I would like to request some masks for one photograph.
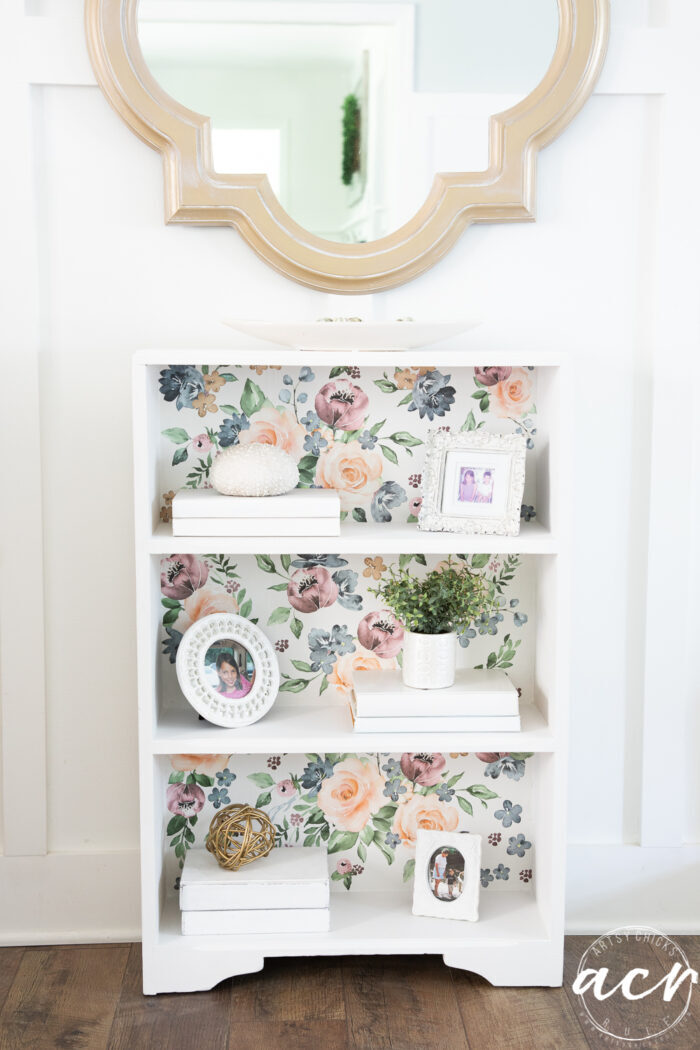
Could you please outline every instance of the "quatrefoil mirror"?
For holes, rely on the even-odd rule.
[[[166,222],[234,226],[258,255],[284,275],[316,289],[344,293],[373,292],[409,281],[440,260],[471,222],[525,221],[534,219],[536,154],[562,131],[589,97],[603,61],[607,41],[609,0],[419,0],[415,3],[203,0],[86,0],[86,30],[93,67],[104,94],[132,130],[163,155]]]

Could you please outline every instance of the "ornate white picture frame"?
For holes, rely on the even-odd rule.
[[[466,833],[420,830],[417,833],[413,904],[412,911],[414,915],[470,921],[477,921],[481,864],[481,835]]]
[[[441,430],[431,432],[426,445],[426,457],[423,475],[423,500],[419,515],[418,527],[422,530],[491,535],[515,536],[519,534],[525,475],[526,437],[518,434],[500,435],[479,431],[453,433]]]
[[[206,720],[221,727],[236,728],[252,724],[264,716],[272,706],[279,692],[280,675],[278,662],[272,644],[259,627],[243,617],[231,614],[213,614],[197,621],[185,632],[177,652],[176,669],[179,685],[191,706]]]

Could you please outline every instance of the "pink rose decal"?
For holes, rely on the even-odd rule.
[[[404,753],[400,760],[401,771],[408,779],[417,784],[424,786],[433,786],[439,782],[446,763],[444,755],[440,753]]]
[[[329,382],[322,387],[315,398],[315,410],[322,421],[335,428],[346,430],[353,430],[358,429],[363,425],[369,409],[369,400],[367,395],[357,386],[345,379],[337,379]]]
[[[423,496],[416,496],[409,500],[409,513],[413,516],[417,517],[420,511],[422,504],[423,500]]]
[[[206,433],[203,433],[196,436],[192,439],[192,445],[194,449],[199,452],[208,452],[213,447],[213,443]]]
[[[186,817],[193,816],[201,811],[205,803],[205,796],[203,790],[197,784],[171,784],[167,786],[166,797],[167,807],[170,812]]]
[[[336,867],[336,871],[341,874],[349,874],[352,870],[352,862],[347,858],[343,858],[337,862]]]
[[[512,372],[512,368],[508,367],[487,366],[483,367],[478,367],[474,369],[475,379],[487,387],[490,387],[509,378]]]
[[[206,583],[209,572],[207,564],[202,560],[193,555],[185,554],[162,559],[161,564],[161,590],[164,596],[174,599],[181,600],[189,597]]]
[[[291,797],[297,792],[291,779],[284,779],[275,785],[275,792],[282,797]]]
[[[310,613],[334,603],[338,596],[338,588],[327,569],[321,566],[315,566],[309,569],[300,569],[294,572],[287,587],[287,595],[290,605],[299,612]]]
[[[404,629],[401,623],[388,608],[368,613],[358,624],[358,639],[364,648],[381,658],[391,658],[396,656],[402,646],[404,634]]]

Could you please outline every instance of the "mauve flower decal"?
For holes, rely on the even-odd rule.
[[[369,400],[367,395],[357,386],[344,379],[337,379],[326,383],[317,394],[315,400],[315,410],[322,421],[335,428],[346,430],[355,430],[361,427],[368,413],[369,407]]]
[[[483,366],[474,369],[474,376],[483,386],[490,387],[509,378],[512,371],[512,367]]]
[[[206,389],[202,374],[192,366],[172,366],[160,372],[160,391],[167,402],[175,401],[177,409],[180,410],[184,407],[192,407],[193,400]]]
[[[445,757],[440,753],[404,753],[401,758],[400,763],[403,774],[414,783],[424,786],[433,786],[441,780],[441,775],[446,763]]]
[[[197,784],[170,784],[167,788],[166,795],[167,807],[170,812],[188,817],[200,812],[205,805],[205,796],[203,790]]]
[[[426,415],[431,422],[435,416],[444,416],[455,399],[455,388],[449,385],[450,374],[444,375],[438,370],[433,370],[417,380],[414,386],[412,396],[412,403],[408,406],[408,411],[418,410],[421,419]]]
[[[310,613],[334,603],[338,596],[338,587],[326,568],[318,565],[308,569],[299,569],[293,573],[287,588],[287,595],[290,605],[299,612]]]
[[[359,623],[357,636],[360,643],[363,647],[381,658],[391,658],[397,655],[402,646],[404,634],[404,629],[401,623],[388,608],[368,613]]]
[[[202,560],[193,555],[185,554],[162,559],[161,564],[161,590],[163,595],[173,599],[182,600],[189,597],[206,583],[209,573],[208,565]]]

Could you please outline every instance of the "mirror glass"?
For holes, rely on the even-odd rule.
[[[213,163],[217,173],[265,173],[284,208],[304,229],[331,241],[353,243],[377,240],[409,220],[425,200],[436,171],[479,171],[488,166],[488,118],[529,94],[545,75],[555,48],[558,29],[557,0],[422,0],[416,3],[297,3],[291,0],[250,4],[220,0],[141,0],[138,9],[138,39],[150,72],[166,92],[185,107],[211,118]]]

